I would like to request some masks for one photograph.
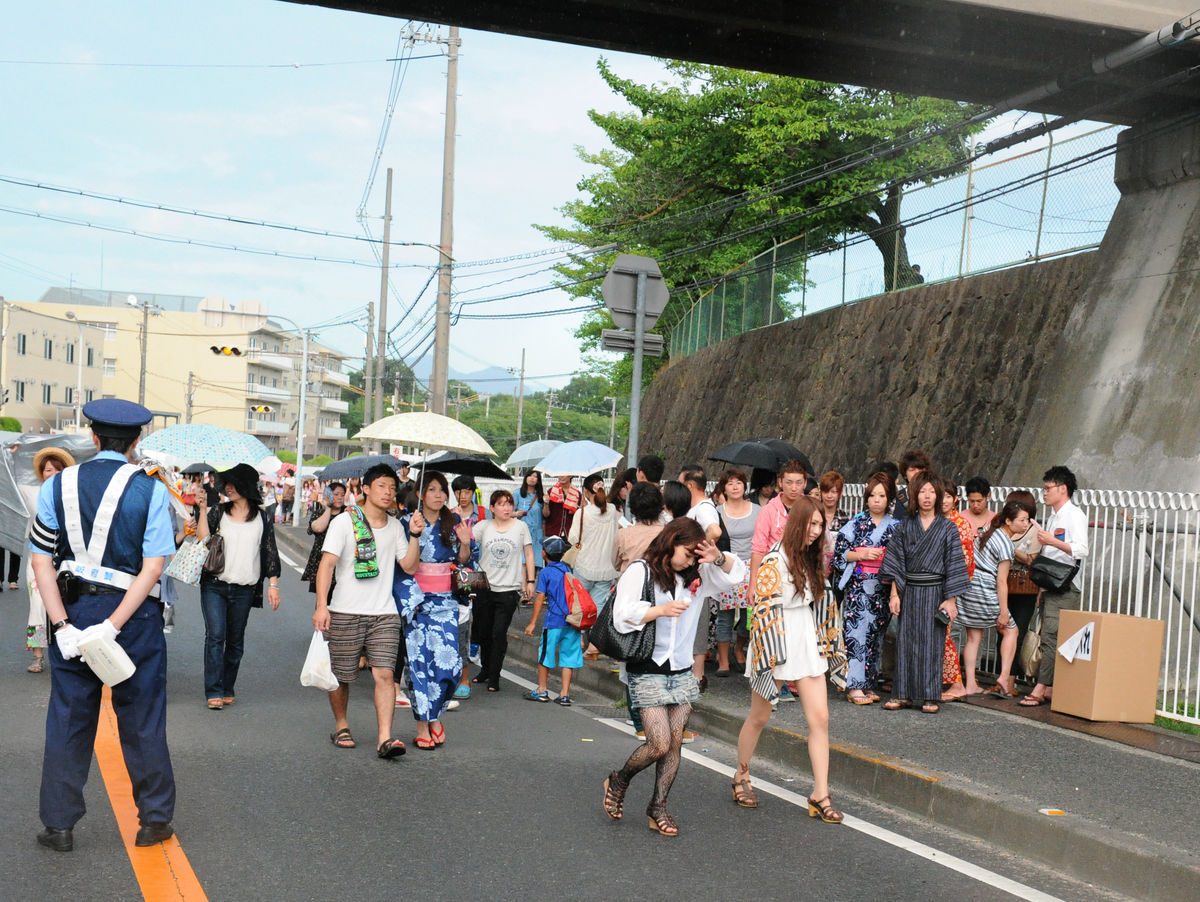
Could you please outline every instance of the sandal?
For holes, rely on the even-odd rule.
[[[881,696],[872,691],[867,694],[872,703],[881,701]]]
[[[614,820],[620,820],[623,812],[623,800],[628,786],[621,786],[618,772],[614,771],[603,782],[604,789],[603,808],[606,815]]]
[[[664,836],[673,837],[679,834],[679,824],[666,810],[664,805],[657,806],[652,805],[646,809],[650,829]]]
[[[44,666],[44,657],[35,657],[27,668],[27,672],[35,674],[43,672]]]
[[[330,734],[331,742],[337,747],[343,749],[351,749],[356,748],[356,744],[348,728],[342,728]]]
[[[460,699],[466,699],[470,697],[471,693],[471,689],[469,685],[464,685],[460,684],[453,692],[453,698]]]
[[[732,789],[733,799],[739,806],[749,808],[757,808],[759,803],[758,798],[751,785],[748,768],[740,765],[732,781]]]
[[[445,744],[445,734],[444,725],[439,723],[435,730],[431,725],[430,730],[430,737],[437,747]]]
[[[436,742],[431,738],[417,736],[414,740],[414,744],[420,749],[425,750],[434,750],[437,746]]]
[[[939,703],[926,701],[921,707],[921,712],[928,714],[935,714],[939,712],[941,706]]]
[[[223,707],[223,701],[219,698],[207,699],[207,706],[209,710],[221,710]]]
[[[407,752],[404,743],[397,738],[388,739],[378,747],[377,752],[378,757],[382,759],[393,759],[402,756]]]
[[[912,704],[910,700],[906,699],[901,699],[893,698],[883,704],[882,709],[890,711],[911,708]]]
[[[824,823],[839,824],[843,821],[844,815],[833,806],[830,795],[826,795],[821,801],[808,797],[808,811],[810,818],[820,818]]]
[[[869,705],[873,703],[874,699],[860,691],[858,695],[847,693],[847,700],[853,704],[860,706]]]
[[[1026,695],[1018,704],[1023,707],[1038,707],[1047,704],[1049,700],[1043,696]]]
[[[20,587],[19,586],[17,582],[10,582],[8,586],[10,590],[16,590]]]

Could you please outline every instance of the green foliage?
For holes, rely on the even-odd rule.
[[[312,457],[305,458],[305,466],[324,466],[333,462],[333,458],[323,454]],[[296,459],[296,454],[294,450],[279,449],[274,453],[282,463],[295,465]]]
[[[386,363],[383,384],[386,393],[383,406],[385,416],[414,409],[420,410],[424,392],[410,368],[402,361],[388,359]],[[353,437],[364,425],[364,371],[356,370],[349,373],[351,386],[342,390],[341,399],[348,402],[349,410],[340,416],[340,427],[347,429],[347,435]],[[399,397],[400,405],[395,411],[390,410],[393,393]],[[411,408],[407,405],[415,392],[418,407]],[[368,422],[374,420],[373,414],[365,418]]]
[[[579,182],[580,197],[560,207],[571,225],[537,227],[551,239],[587,247],[615,246],[603,255],[575,256],[558,267],[567,291],[577,298],[601,301],[599,278],[619,252],[647,254],[659,261],[673,296],[654,329],[666,337],[707,285],[776,245],[802,234],[809,254],[831,246],[844,234],[868,233],[883,253],[886,285],[914,283],[901,231],[896,232],[903,185],[914,182],[914,174],[935,167],[949,172],[964,162],[967,131],[933,137],[934,130],[963,119],[974,110],[964,104],[715,66],[667,61],[667,81],[645,86],[619,77],[603,59],[598,68],[604,81],[634,109],[623,113],[589,112],[593,122],[605,131],[612,148],[579,154],[597,170]],[[914,148],[799,186],[780,188],[780,180],[832,164],[908,133],[931,135]],[[763,304],[776,304],[799,285],[805,274],[804,255],[797,254],[763,273],[764,282],[755,293]],[[589,351],[599,347],[600,330],[613,327],[608,312],[600,309],[590,314],[576,333]],[[627,387],[630,362],[595,366],[593,371]],[[645,368],[646,381],[661,362],[648,357]]]
[[[13,417],[5,416],[0,418],[0,431],[11,432],[22,432],[22,427],[19,419]]]

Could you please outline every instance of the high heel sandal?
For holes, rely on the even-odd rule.
[[[732,781],[732,789],[733,801],[742,807],[751,808],[757,808],[759,803],[758,798],[751,785],[748,769],[740,766]]]
[[[820,818],[824,823],[839,824],[844,820],[844,814],[832,806],[831,797],[827,794],[823,799],[819,800],[808,798],[808,811],[810,818]]]
[[[614,820],[620,820],[623,813],[623,802],[627,786],[621,787],[618,772],[614,771],[604,781],[604,790],[603,807],[605,814]]]
[[[649,828],[662,835],[670,837],[678,836],[679,831],[679,824],[666,810],[664,805],[651,805],[646,810]]]

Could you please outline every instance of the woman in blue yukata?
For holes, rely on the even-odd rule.
[[[445,730],[439,718],[459,682],[463,664],[458,648],[458,602],[452,594],[452,572],[455,566],[477,565],[480,550],[472,535],[472,529],[446,506],[450,496],[446,477],[438,471],[427,471],[421,482],[421,509],[400,518],[409,544],[395,578],[393,593],[404,622],[405,640],[413,686],[411,702],[418,733],[415,743],[419,749],[430,750],[445,743]]]

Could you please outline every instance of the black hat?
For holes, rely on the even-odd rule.
[[[153,415],[149,409],[135,402],[112,398],[93,400],[82,407],[82,414],[90,419],[93,434],[118,438],[135,438],[139,436],[143,426],[152,421]]]

